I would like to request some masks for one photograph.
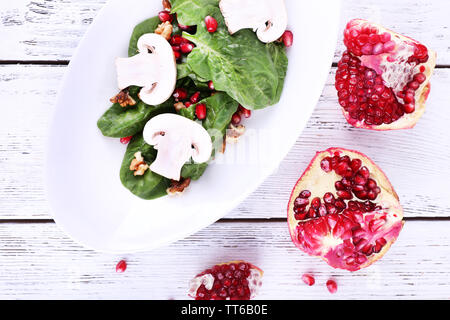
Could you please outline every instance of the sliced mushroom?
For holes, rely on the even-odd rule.
[[[143,134],[144,140],[158,151],[156,159],[150,166],[150,170],[169,179],[179,181],[182,167],[192,157],[193,161],[197,163],[202,163],[206,162],[210,159],[212,151],[212,143],[210,135],[201,125],[196,122],[181,116],[174,114],[162,114],[150,119],[144,128]]]
[[[151,105],[157,105],[162,103],[169,99],[175,87],[177,75],[176,64],[172,48],[167,40],[160,35],[153,33],[149,33],[141,36],[138,41],[137,45],[139,53],[133,57],[116,59],[116,65],[118,77],[118,85],[121,90],[133,85],[143,87],[139,94],[140,99],[145,103]]]
[[[283,34],[287,27],[288,16],[284,0],[221,0],[219,5],[229,31],[231,35],[242,29],[250,28],[257,32],[257,37],[263,42],[268,43],[278,40]]]

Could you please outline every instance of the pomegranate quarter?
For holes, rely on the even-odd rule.
[[[190,282],[189,291],[189,296],[198,300],[249,300],[255,297],[262,283],[261,279],[264,271],[249,263],[242,261],[233,261],[231,262],[217,265],[200,273]]]
[[[379,25],[360,19],[354,19],[348,23],[344,32],[344,43],[347,48],[338,64],[335,80],[335,86],[338,92],[339,103],[348,122],[355,127],[377,130],[388,130],[410,128],[414,126],[425,111],[425,105],[430,89],[430,79],[435,66],[436,53],[417,41],[389,30]]]
[[[403,211],[396,193],[384,173],[367,157],[359,152],[338,148],[331,148],[325,151],[317,153],[293,189],[288,206],[288,224],[292,240],[296,246],[310,255],[322,257],[331,267],[354,271],[367,267],[382,257],[397,238],[403,226]]]

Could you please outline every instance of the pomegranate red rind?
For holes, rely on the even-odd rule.
[[[436,63],[436,53],[417,41],[394,32],[374,23],[359,19],[354,19],[348,23],[344,32],[344,43],[347,48],[338,64],[335,86],[338,92],[339,101],[345,117],[350,124],[356,127],[377,130],[388,130],[410,128],[414,126],[423,114],[425,110],[425,105],[430,89],[429,82]]]
[[[263,275],[263,271],[257,267],[245,261],[232,261],[227,263],[219,264],[198,274],[192,281],[191,279],[188,295],[197,300],[249,300],[255,297],[262,283],[261,279]]]
[[[293,189],[288,206],[288,221],[291,237],[295,245],[310,255],[322,257],[331,267],[354,271],[367,267],[382,257],[397,238],[403,226],[403,210],[399,202],[398,197],[386,176],[369,158],[359,152],[340,148],[331,148],[325,151],[317,153]]]

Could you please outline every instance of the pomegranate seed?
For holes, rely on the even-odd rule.
[[[176,60],[179,60],[181,57],[181,53],[178,51],[173,50],[174,56]]]
[[[173,35],[170,40],[170,44],[173,46],[179,46],[183,43],[188,43],[189,41],[181,36],[179,35]]]
[[[336,293],[337,289],[337,283],[333,280],[328,280],[326,284],[328,291],[332,294]]]
[[[185,54],[189,53],[193,50],[194,46],[192,43],[182,43],[180,46],[181,52],[185,53]]]
[[[208,32],[212,33],[216,32],[218,25],[217,20],[214,18],[210,16],[206,16],[205,18],[205,22],[206,28]]]
[[[194,93],[190,98],[190,102],[194,104],[198,102],[200,97],[200,92],[198,91]]]
[[[309,286],[311,286],[315,284],[315,280],[313,276],[308,274],[303,274],[302,277],[303,282]]]
[[[127,268],[127,264],[125,260],[122,260],[118,262],[116,266],[116,271],[117,273],[121,273],[125,272],[126,268]]]
[[[241,121],[241,115],[240,117],[239,112],[238,114],[237,112],[233,114],[231,121],[233,124],[234,125],[238,125]]]
[[[178,27],[183,31],[191,31],[192,27],[190,26],[186,26],[182,24],[178,23]]]
[[[189,101],[188,101],[184,103],[185,107],[188,108],[193,104]]]
[[[187,97],[188,93],[186,89],[182,88],[177,88],[174,90],[173,97],[174,97],[176,101],[185,100]]]
[[[120,142],[123,144],[128,144],[132,138],[132,136],[130,136],[126,137],[120,138]]]
[[[304,191],[300,192],[299,197],[302,198],[309,198],[311,196],[311,192],[308,190],[302,190]]]
[[[173,16],[169,13],[166,11],[162,11],[160,12],[159,12],[158,16],[161,22],[172,22],[173,18]]]
[[[251,110],[249,110],[240,105],[239,106],[239,113],[245,117],[246,118],[250,118],[252,113]]]
[[[214,89],[215,91],[215,88],[213,82],[214,81],[209,81],[208,84],[208,88],[213,91]]]
[[[206,105],[202,103],[196,106],[195,111],[196,115],[199,120],[202,120],[206,118]]]
[[[287,30],[283,33],[282,38],[282,40],[284,44],[287,48],[291,47],[293,44],[293,33],[291,31]]]

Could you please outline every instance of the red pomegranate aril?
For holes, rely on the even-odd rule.
[[[190,102],[193,104],[197,103],[199,101],[200,95],[201,93],[198,91],[194,93],[190,98]]]
[[[232,117],[231,121],[233,125],[237,125],[240,124],[241,120],[241,118],[240,114],[236,112],[236,113],[233,114]]]
[[[178,51],[173,50],[174,56],[176,60],[179,60],[181,57],[181,53]]]
[[[303,282],[309,286],[311,286],[315,284],[315,280],[313,276],[309,274],[303,274],[302,277]]]
[[[182,43],[180,46],[181,52],[185,53],[186,54],[190,53],[194,48],[194,45],[191,43]]]
[[[120,142],[123,144],[128,144],[132,138],[134,136],[127,136],[129,137],[124,137],[120,138]]]
[[[238,109],[240,114],[244,116],[246,118],[250,118],[252,113],[251,110],[245,108],[241,105],[239,105]]]
[[[309,198],[311,196],[311,192],[308,190],[303,190],[299,195],[300,198]]]
[[[186,101],[184,104],[186,108],[188,108],[193,104],[189,101]]]
[[[209,81],[208,83],[208,87],[211,91],[215,90],[214,84],[213,81]]]
[[[328,280],[326,284],[328,291],[332,294],[336,293],[337,291],[337,283],[333,280]]]
[[[187,97],[188,93],[186,89],[182,88],[177,88],[174,90],[173,97],[174,97],[176,101],[185,100]]]
[[[205,18],[205,22],[206,28],[208,32],[212,33],[216,32],[218,25],[217,20],[214,18],[210,16],[206,16]]]
[[[178,35],[173,35],[170,40],[170,44],[173,46],[179,46],[183,43],[184,43],[188,42],[188,40],[183,38],[182,36]]]
[[[293,44],[293,35],[292,31],[288,30],[287,30],[283,33],[282,38],[282,40],[285,46],[286,47],[288,48],[292,46]]]
[[[198,119],[201,120],[205,119],[206,117],[206,105],[202,103],[200,104],[198,104],[195,109],[195,113]]]
[[[116,266],[116,272],[118,273],[122,273],[126,271],[127,267],[127,262],[124,260],[122,260],[118,262]]]
[[[173,17],[169,12],[165,11],[160,11],[162,12],[159,12],[158,16],[161,22],[171,22],[173,21]]]

